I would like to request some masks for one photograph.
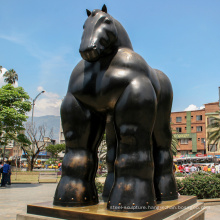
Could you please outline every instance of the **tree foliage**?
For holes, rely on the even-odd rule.
[[[51,153],[52,154],[52,158],[53,158],[57,159],[58,158],[58,154],[63,151],[64,151],[66,146],[64,145],[66,144],[58,144],[52,145],[53,144],[49,145],[46,147],[46,151]]]
[[[12,84],[8,84],[6,85],[1,87],[0,90],[0,145],[7,145],[11,140],[15,140],[18,133],[24,129],[23,123],[27,120],[28,117],[25,114],[31,110],[31,103],[30,103],[28,94],[26,93],[22,87],[18,87],[16,88],[11,85]]]
[[[215,144],[213,145],[220,143],[220,112],[218,112],[219,116],[218,117],[216,116],[212,116],[210,121],[212,122],[208,125],[208,143],[211,144]]]
[[[11,84],[15,84],[16,81],[18,81],[18,75],[14,69],[11,69],[7,71],[3,74],[4,80],[5,82]]]
[[[178,139],[175,139],[177,138],[173,135],[175,134],[172,134],[171,146],[171,150],[174,156],[175,155],[177,154],[177,145],[179,147]]]

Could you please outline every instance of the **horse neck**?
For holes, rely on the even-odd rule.
[[[118,21],[114,19],[114,21],[118,34],[118,38],[116,44],[117,47],[119,48],[123,47],[128,48],[132,50],[133,50],[133,48],[129,37],[126,31],[122,25]]]

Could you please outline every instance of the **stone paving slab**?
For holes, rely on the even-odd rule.
[[[52,201],[55,191],[57,184],[58,183],[52,183],[46,184],[13,184],[10,186],[4,188],[0,187],[0,220],[16,220],[16,215],[19,214],[26,214],[27,208],[27,204],[40,203],[38,202]],[[215,220],[220,219],[220,205],[216,205],[214,206],[210,206],[206,207],[207,209],[205,216],[205,220]]]

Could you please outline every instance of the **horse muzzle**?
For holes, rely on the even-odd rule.
[[[97,46],[92,46],[92,47],[85,49],[87,50],[82,50],[80,49],[79,51],[81,55],[81,57],[85,60],[89,62],[93,62],[97,61],[100,57],[100,55],[96,47]]]

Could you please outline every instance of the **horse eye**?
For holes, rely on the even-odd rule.
[[[104,21],[104,23],[109,24],[111,23],[111,20],[110,20],[106,18]]]

